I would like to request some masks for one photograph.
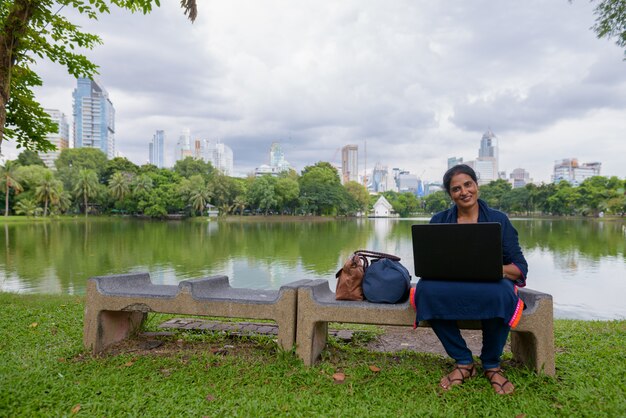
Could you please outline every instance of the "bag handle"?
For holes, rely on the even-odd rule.
[[[375,259],[387,258],[392,260],[395,261],[400,261],[401,259],[400,257],[393,255],[385,253],[368,250],[358,250],[353,253],[362,257],[369,257]]]

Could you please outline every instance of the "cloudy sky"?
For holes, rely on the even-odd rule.
[[[592,8],[587,0],[472,1],[380,0],[264,0],[199,1],[198,19],[192,25],[183,15],[177,0],[161,0],[162,6],[147,16],[118,11],[95,22],[81,21],[84,29],[99,34],[105,43],[87,55],[100,65],[99,81],[106,87],[116,110],[116,146],[119,153],[140,165],[148,160],[148,145],[156,129],[166,130],[166,152],[172,165],[175,144],[182,128],[190,128],[193,138],[219,139],[234,150],[235,171],[243,174],[268,161],[271,142],[281,142],[286,158],[297,170],[321,160],[340,163],[340,147],[351,143],[359,145],[361,171],[376,164],[406,169],[427,180],[440,180],[450,156],[476,159],[482,134],[489,128],[497,135],[500,149],[500,169],[509,172],[518,166],[527,169],[535,181],[549,181],[555,160],[575,157],[581,162],[602,162],[602,174],[626,178],[626,64],[622,50],[609,40],[598,40],[589,28],[595,23]],[[56,64],[43,63],[37,68],[45,84],[36,94],[45,107],[62,109],[71,119],[74,79]],[[11,157],[11,145],[3,145],[3,151]]]

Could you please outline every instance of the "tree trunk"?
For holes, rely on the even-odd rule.
[[[8,217],[9,199],[9,192],[10,190],[8,181],[7,179],[7,184],[5,198],[5,217]]]
[[[88,200],[87,195],[88,194],[84,193],[84,205],[85,217],[89,216],[88,215]]]
[[[44,219],[47,215],[48,201],[48,198],[45,199],[44,208]]]
[[[19,41],[24,35],[36,6],[36,0],[15,0],[12,7],[10,9],[4,24],[0,29],[0,147],[4,137],[4,130],[7,115],[6,111],[6,107],[10,97],[11,72],[16,60],[15,53],[18,47]]]

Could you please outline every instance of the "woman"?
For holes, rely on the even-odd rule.
[[[449,355],[456,361],[455,368],[440,380],[440,385],[445,391],[476,375],[476,370],[471,352],[461,334],[456,320],[482,320],[483,345],[480,357],[485,375],[497,394],[508,394],[514,392],[514,385],[504,376],[500,367],[500,358],[511,327],[517,325],[524,305],[517,295],[517,287],[524,287],[528,267],[519,245],[516,231],[505,214],[488,207],[484,201],[478,199],[479,193],[476,174],[472,168],[462,164],[453,167],[446,172],[443,178],[444,187],[454,203],[450,209],[436,214],[431,219],[430,223],[462,223],[497,222],[501,224],[503,252],[503,279],[496,282],[468,282],[420,280],[416,286],[414,299],[418,321],[428,321]],[[463,262],[462,254],[458,254],[458,262]]]

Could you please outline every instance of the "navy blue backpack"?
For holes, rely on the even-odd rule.
[[[394,256],[394,259],[386,258],[381,258],[377,260],[373,260],[366,270],[363,281],[363,293],[366,300],[373,303],[400,303],[406,301],[409,295],[411,277],[407,269],[399,262],[400,258]]]

